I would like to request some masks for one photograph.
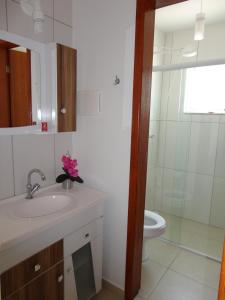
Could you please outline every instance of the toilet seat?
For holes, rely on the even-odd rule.
[[[145,210],[144,223],[144,238],[152,238],[157,237],[161,235],[165,232],[166,227],[166,223],[165,219],[156,213],[155,213],[151,211]]]

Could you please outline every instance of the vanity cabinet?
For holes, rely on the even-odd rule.
[[[7,298],[4,299],[8,300],[40,300],[63,300],[64,298],[64,289],[63,270],[64,266],[62,262],[57,265],[51,269],[31,282],[23,288],[18,291],[11,296]]]
[[[63,299],[64,289],[63,256],[63,242],[62,240],[52,245],[15,266],[1,275],[1,293],[2,299],[19,300],[38,299],[36,300],[45,299]]]

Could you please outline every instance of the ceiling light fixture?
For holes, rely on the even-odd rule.
[[[196,16],[195,30],[195,34],[194,39],[196,41],[200,41],[204,39],[205,35],[205,14],[203,13],[198,13]]]
[[[20,0],[20,4],[22,9],[24,13],[32,17],[34,24],[34,33],[38,34],[39,33],[43,32],[44,15],[41,9],[41,5],[40,0]]]
[[[203,0],[201,0],[201,8],[200,13],[199,13],[196,15],[195,28],[194,40],[196,41],[200,41],[204,39],[205,37],[205,25],[206,17],[204,12],[203,14]]]

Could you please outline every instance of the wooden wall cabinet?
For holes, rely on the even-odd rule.
[[[64,274],[63,251],[63,241],[61,240],[31,257],[5,272],[1,276],[1,296],[3,300],[64,300]]]
[[[58,44],[56,45],[57,57],[57,126],[58,132],[72,132],[76,130],[76,81],[77,55],[77,51],[69,47],[62,45]]]

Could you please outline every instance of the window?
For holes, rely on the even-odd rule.
[[[209,114],[225,114],[225,65],[215,65],[211,66],[208,66],[192,68],[186,70],[185,74],[184,97],[184,113]]]

